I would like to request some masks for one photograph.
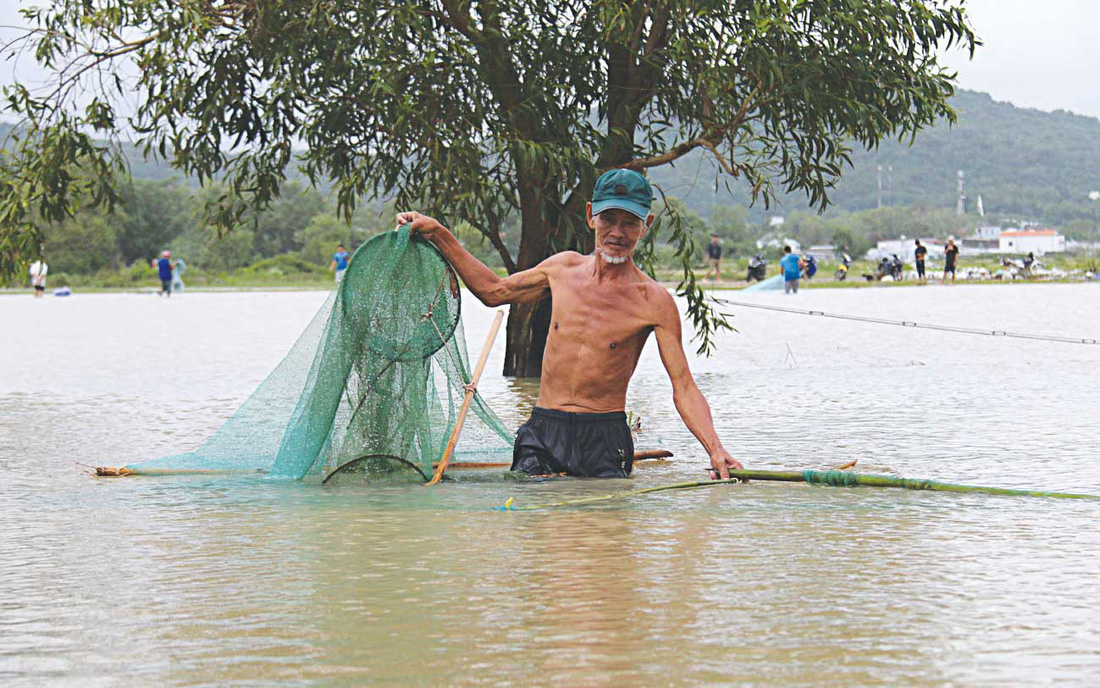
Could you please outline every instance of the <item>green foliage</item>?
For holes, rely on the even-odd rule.
[[[256,241],[253,230],[242,228],[228,234],[220,236],[215,228],[208,228],[197,230],[202,232],[202,247],[200,255],[200,263],[207,268],[220,271],[230,271],[247,266],[254,260],[255,256],[254,246]]]
[[[306,227],[299,232],[298,241],[302,246],[300,254],[304,259],[314,265],[329,265],[338,245],[343,243],[349,253],[353,252],[363,238],[358,237],[347,221],[339,217],[334,212],[322,212],[312,217]]]
[[[134,179],[131,185],[122,187],[121,205],[126,209],[123,215],[114,215],[118,225],[118,246],[122,261],[127,264],[157,256],[175,238],[183,233],[193,220],[190,207],[191,191],[172,179],[160,181]]]
[[[718,236],[723,250],[723,255],[742,255],[751,254],[755,249],[755,235],[748,222],[748,210],[743,206],[720,206],[712,209],[709,220],[710,233]]]
[[[120,254],[117,234],[120,221],[125,222],[125,215],[117,210],[110,216],[100,210],[83,213],[77,218],[67,218],[46,227],[44,251],[51,269],[62,272],[88,273],[117,268],[123,264]]]
[[[314,277],[327,275],[331,278],[326,268],[314,262],[295,255],[282,255],[262,260],[257,262],[240,272],[240,276],[245,279],[259,275],[264,275],[272,277]]]
[[[313,218],[325,209],[324,198],[314,189],[303,188],[299,182],[289,181],[277,193],[278,198],[257,216],[255,224],[255,250],[258,255],[268,257],[299,250],[303,245],[301,239],[302,228],[308,226]]]
[[[1100,241],[1100,221],[1096,220],[1076,219],[1069,222],[1064,228],[1064,233],[1068,238],[1081,241]]]
[[[504,269],[505,267],[500,255],[488,240],[484,234],[465,221],[460,221],[451,228],[456,237],[464,247],[476,258],[488,266],[495,269]],[[501,232],[502,240],[507,240],[507,232]]]
[[[702,149],[767,206],[780,194],[804,194],[815,209],[825,208],[854,142],[868,149],[891,137],[908,139],[941,118],[951,119],[952,74],[937,63],[937,51],[957,45],[972,50],[977,42],[960,5],[930,0],[775,0],[672,0],[661,2],[505,0],[491,3],[277,0],[185,3],[165,0],[58,0],[48,8],[25,11],[40,29],[29,38],[38,62],[58,73],[58,90],[39,98],[19,86],[6,90],[10,109],[31,123],[24,143],[0,176],[0,273],[31,255],[38,239],[30,209],[56,221],[83,195],[108,204],[115,200],[114,174],[94,174],[81,187],[66,177],[75,164],[112,172],[121,160],[117,146],[97,146],[83,131],[116,135],[115,103],[136,98],[139,106],[128,122],[143,153],[167,159],[184,174],[224,185],[202,205],[202,225],[233,233],[252,220],[257,250],[263,255],[300,247],[287,221],[257,226],[261,212],[277,201],[298,141],[307,145],[299,164],[314,185],[332,182],[339,211],[349,220],[360,197],[393,198],[403,207],[419,207],[453,225],[461,218],[484,234],[509,271],[530,267],[555,250],[591,247],[583,209],[597,174],[615,166],[648,171]],[[695,320],[721,318],[695,284],[689,264],[695,246],[672,212],[666,224],[686,270],[681,285]],[[502,239],[503,227],[517,216],[523,231],[514,255]],[[77,86],[88,87],[96,100],[73,115]],[[131,63],[137,76],[126,84],[117,76],[121,60]]]
[[[871,243],[866,237],[853,234],[853,232],[847,228],[840,228],[833,231],[830,243],[836,248],[838,252],[845,252],[854,257],[863,255],[871,247]]]

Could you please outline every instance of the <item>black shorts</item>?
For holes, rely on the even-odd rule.
[[[944,272],[947,273],[955,274],[956,272],[956,266],[953,264],[946,264],[945,267]]]
[[[161,280],[162,287],[162,291],[169,293],[172,291],[172,280]]]
[[[600,413],[573,413],[536,407],[532,411],[531,418],[519,428],[515,442],[511,470],[534,475],[564,474],[581,477],[624,478],[632,472],[634,447],[624,412]]]
[[[40,292],[44,292],[45,290],[45,286],[41,285],[34,285],[34,290]]]
[[[916,262],[916,269],[919,277],[923,277],[925,274],[925,263],[922,259]]]

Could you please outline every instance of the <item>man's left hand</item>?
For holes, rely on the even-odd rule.
[[[730,455],[726,450],[720,448],[711,455],[711,461],[712,479],[729,479],[729,470],[734,470],[743,469],[742,464]]]

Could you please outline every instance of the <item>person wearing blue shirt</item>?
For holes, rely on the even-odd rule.
[[[176,264],[170,260],[171,255],[169,251],[165,250],[159,260],[154,261],[154,266],[158,271],[158,275],[162,286],[157,296],[164,295],[170,297],[172,292],[173,272]]]
[[[335,271],[335,282],[340,283],[348,266],[349,255],[343,244],[339,244],[337,252],[333,255],[333,259],[330,267],[330,271]]]
[[[780,260],[780,264],[784,277],[784,289],[785,293],[797,293],[799,284],[801,262],[798,256],[794,255],[790,246],[784,246],[784,257]]]

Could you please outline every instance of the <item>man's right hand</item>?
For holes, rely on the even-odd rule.
[[[729,470],[733,469],[738,470],[743,469],[742,464],[728,453],[724,448],[719,447],[715,450],[710,459],[711,466],[708,470],[712,471],[712,479],[716,480],[719,479],[725,480],[729,479]]]
[[[411,225],[410,229],[413,234],[420,234],[424,239],[433,240],[438,230],[442,229],[442,225],[435,219],[417,212],[412,211],[404,212],[398,214],[396,220],[398,227],[405,225]]]

